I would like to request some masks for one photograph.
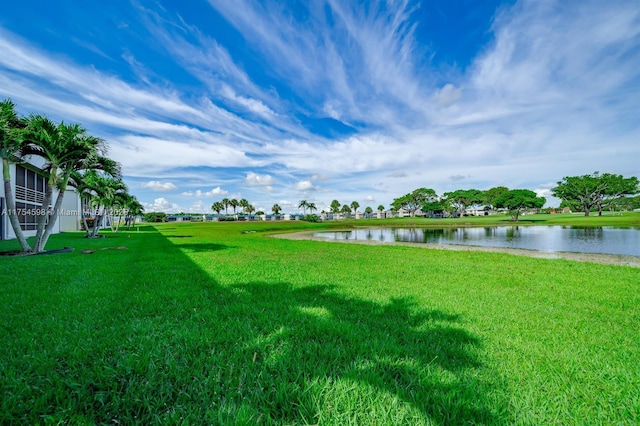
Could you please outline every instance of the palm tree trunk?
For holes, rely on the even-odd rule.
[[[97,237],[99,231],[99,227],[101,226],[103,215],[97,214],[94,220],[93,230],[91,236],[91,238],[93,238]]]
[[[92,234],[92,238],[98,237],[97,236],[100,228],[102,224],[103,218],[105,214],[104,210],[101,215],[100,212],[100,206],[98,206],[96,212],[96,216],[94,220],[94,226]]]
[[[88,225],[87,219],[85,214],[83,210],[82,214],[82,218],[84,227],[86,234],[85,236],[88,238],[90,234],[89,230]]]
[[[62,203],[65,193],[66,189],[61,189],[58,194],[53,210],[52,214],[49,218],[49,220],[45,228],[44,233],[42,237],[40,242],[37,247],[37,251],[40,252],[44,251],[44,247],[45,247],[49,237],[50,236],[57,221],[58,217],[58,213],[62,207]],[[66,188],[66,179],[64,187]]]
[[[118,219],[116,223],[115,231],[113,232],[118,232],[120,226],[122,221],[122,215],[120,215],[119,214]]]
[[[109,219],[109,225],[112,232],[117,232],[118,230],[120,218],[118,215],[118,220],[116,223],[115,219],[116,215],[111,208],[110,211],[107,216]]]
[[[9,163],[8,159],[4,158],[2,159],[3,167],[3,177],[7,211],[10,221],[12,227],[21,247],[24,252],[30,252],[31,248],[25,238],[19,223],[16,210],[15,198],[11,186],[9,170]]]
[[[40,243],[38,244],[37,251],[40,252],[44,251],[44,247],[45,247],[49,237],[51,234],[56,223],[58,218],[58,214],[62,206],[62,204],[66,190],[66,186],[68,182],[68,176],[65,176],[63,182],[62,189],[59,190],[53,210],[48,222],[46,224],[45,230]]]
[[[43,214],[39,215],[37,226],[37,230],[33,245],[33,251],[37,252],[40,251],[39,248],[45,229],[46,222],[48,215],[48,207],[51,202],[53,189],[53,185],[51,179],[47,182],[47,186],[44,199],[41,206]]]

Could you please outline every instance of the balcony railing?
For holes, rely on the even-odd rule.
[[[32,189],[20,186],[15,186],[15,197],[17,201],[22,201],[41,204],[43,201],[45,196],[44,192],[37,191]]]

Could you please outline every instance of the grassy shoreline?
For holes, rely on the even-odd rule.
[[[640,388],[639,270],[627,267],[518,257],[500,253],[424,251],[410,247],[366,246],[264,238],[269,233],[329,228],[346,223],[245,222],[164,224],[86,241],[79,232],[52,236],[50,249],[73,246],[76,252],[48,256],[0,257],[4,278],[0,294],[2,353],[0,357],[0,423],[68,423],[289,424],[534,424],[637,423],[640,419]],[[373,220],[348,221],[404,226],[417,219],[383,221]],[[615,225],[638,226],[637,218],[621,217]],[[80,250],[125,246],[128,250],[102,250],[84,255]]]

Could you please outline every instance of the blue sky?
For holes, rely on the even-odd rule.
[[[434,188],[438,194],[457,189],[503,186],[532,189],[545,196],[561,177],[601,171],[640,177],[640,7],[636,0],[426,1],[349,2],[340,0],[278,1],[133,1],[87,2],[37,1],[5,3],[0,20],[0,97],[13,99],[21,113],[43,113],[55,120],[78,122],[109,143],[111,156],[122,163],[127,184],[148,210],[210,212],[210,204],[223,198],[244,198],[266,212],[276,203],[294,213],[303,198],[323,209],[333,200],[375,208],[419,187]]]

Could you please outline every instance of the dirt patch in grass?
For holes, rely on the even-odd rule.
[[[419,243],[399,242],[382,242],[374,240],[333,240],[326,238],[314,236],[317,231],[305,231],[291,233],[270,235],[271,237],[295,240],[308,240],[337,243],[342,243],[372,245],[399,245],[430,249],[461,251],[476,251],[504,253],[521,256],[550,259],[563,259],[586,262],[636,267],[640,268],[640,258],[633,256],[606,254],[563,252],[546,252],[531,250],[474,246]]]

